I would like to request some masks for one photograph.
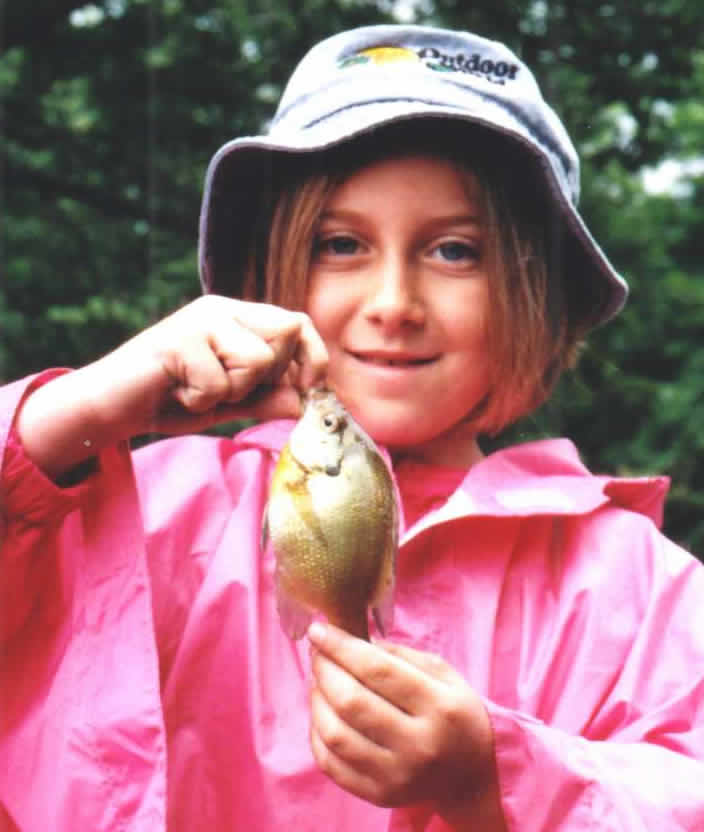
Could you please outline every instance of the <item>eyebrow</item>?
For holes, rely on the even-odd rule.
[[[437,217],[434,217],[429,220],[429,225],[469,225],[482,226],[482,219],[480,215],[464,213],[460,214],[441,215]]]
[[[439,225],[470,225],[482,227],[483,223],[481,216],[477,214],[462,213],[456,214],[441,215],[429,218],[426,224],[430,226]],[[367,221],[368,219],[364,212],[346,209],[328,210],[323,212],[320,216],[319,221],[322,222],[328,220],[346,220]]]

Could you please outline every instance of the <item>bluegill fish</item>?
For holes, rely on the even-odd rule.
[[[279,614],[283,630],[294,640],[304,635],[316,611],[324,614],[330,622],[361,638],[369,639],[368,610],[371,606],[377,627],[383,636],[392,619],[398,527],[398,510],[392,478],[374,442],[353,419],[331,391],[317,388],[307,393],[302,414],[280,456],[273,475],[262,527],[262,546],[270,539],[276,559],[275,579]]]

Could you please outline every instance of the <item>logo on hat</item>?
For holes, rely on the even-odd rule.
[[[404,47],[386,46],[365,49],[353,55],[339,61],[338,65],[341,69],[352,65],[365,64],[370,64],[381,65],[400,62],[419,62],[420,58],[413,50]]]
[[[368,48],[338,61],[339,69],[357,65],[370,64],[378,66],[401,63],[421,63],[430,70],[441,72],[460,72],[474,75],[501,85],[516,78],[520,65],[511,62],[489,58],[477,53],[468,56],[462,53],[451,54],[442,52],[434,47],[426,47],[416,51],[410,48],[394,46],[381,46]]]

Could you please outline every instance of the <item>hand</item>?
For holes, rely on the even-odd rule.
[[[131,434],[147,431],[170,433],[198,430],[232,418],[298,416],[300,409],[299,391],[306,389],[323,376],[327,363],[327,350],[307,315],[270,305],[208,295],[193,302],[139,335],[103,360],[101,370],[110,380],[114,410],[120,407],[121,379],[130,407],[122,406],[134,423]]]
[[[177,433],[195,431],[235,418],[268,418],[300,415],[299,393],[323,377],[327,364],[327,350],[307,315],[268,305],[209,295],[198,299],[139,334],[103,358],[75,372],[55,379],[31,394],[18,414],[17,427],[28,455],[50,476],[57,476],[105,446],[147,432]]]
[[[480,821],[482,830],[505,829],[499,802],[491,726],[483,702],[461,676],[438,656],[385,642],[371,644],[355,638],[334,627],[313,624],[309,632],[313,653],[313,687],[311,697],[311,746],[319,767],[344,789],[379,806],[396,807],[429,802],[434,810],[452,822],[458,817]]]

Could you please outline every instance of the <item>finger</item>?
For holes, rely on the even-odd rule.
[[[418,650],[407,646],[389,642],[384,640],[375,640],[374,643],[388,653],[407,662],[438,681],[445,683],[455,682],[458,674],[445,660],[433,653]]]
[[[309,356],[313,365],[317,364],[327,353],[325,343],[318,333],[309,316],[304,312],[295,311],[266,303],[254,303],[230,300],[232,317],[243,325],[248,327],[262,337],[265,341],[269,341],[278,336],[284,334],[292,336],[299,336],[306,344],[305,354]]]
[[[270,346],[275,355],[276,364],[272,369],[274,382],[293,358],[300,366],[300,389],[304,390],[323,380],[327,367],[328,358],[326,346],[308,315],[302,312],[289,310],[270,304],[250,302],[220,296],[208,295],[193,303],[199,304],[207,317],[217,316],[248,330]]]
[[[247,321],[242,320],[269,343],[273,338],[285,335],[296,340],[295,360],[301,365],[301,389],[305,389],[322,380],[327,369],[328,352],[324,342],[310,318],[303,312],[296,312],[262,303],[252,304],[256,308],[247,310]]]
[[[305,390],[324,380],[328,364],[328,352],[323,340],[315,328],[311,320],[305,315],[302,322],[301,336],[295,355],[295,359],[300,368],[298,379],[300,385],[299,389]]]
[[[282,355],[282,368],[286,369],[293,364],[297,367],[295,376],[298,389],[305,390],[324,379],[328,362],[328,353],[324,342],[306,314],[288,312],[291,318],[283,324],[281,330],[272,336],[261,334],[274,350]]]
[[[366,641],[353,637],[336,627],[316,622],[308,629],[309,638],[318,651],[359,681],[367,688],[395,706],[409,714],[420,713],[426,700],[429,679],[425,673],[412,664]]]
[[[208,340],[209,345],[227,373],[230,388],[229,401],[236,402],[242,400],[261,382],[270,378],[275,372],[278,364],[284,361],[281,352],[277,353],[272,346],[255,333],[235,321],[225,320],[214,324]]]
[[[231,387],[227,372],[209,346],[204,341],[194,340],[185,347],[182,353],[168,362],[168,371],[175,383],[172,393],[173,398],[187,410],[196,413],[204,413],[229,395]]]
[[[328,748],[316,729],[312,727],[310,737],[311,749],[315,760],[322,772],[346,791],[369,802],[381,805],[381,793],[378,780],[371,774],[350,765]]]
[[[392,752],[380,747],[357,733],[339,719],[318,690],[314,688],[312,692],[310,741],[314,757],[321,770],[345,790],[377,805],[391,805],[390,799],[396,788],[398,762]]]
[[[297,418],[300,414],[300,396],[292,389],[275,389],[263,396],[257,396],[255,402],[250,402],[251,396],[243,403],[235,404],[219,402],[208,410],[198,413],[186,410],[183,406],[174,402],[174,406],[163,409],[155,415],[150,426],[150,430],[166,434],[177,434],[188,432],[207,430],[217,425],[236,420],[249,419],[263,420],[289,418]]]
[[[392,755],[384,745],[377,742],[371,737],[359,731],[339,714],[328,700],[327,696],[322,687],[316,683],[311,693],[311,724],[317,731],[327,748],[350,765],[367,769],[371,766],[383,765],[385,761],[391,761]]]
[[[295,365],[295,354],[298,342],[285,335],[275,337],[271,340],[266,342],[272,354],[272,360],[265,373],[260,376],[260,384],[268,385],[273,387],[278,384],[286,377],[287,383],[292,374],[291,367]]]
[[[411,730],[410,717],[402,710],[367,687],[351,674],[320,653],[315,653],[312,667],[318,693],[325,701],[331,713],[335,714],[336,719],[353,729],[355,733],[381,747],[396,750],[405,747],[405,739]]]
[[[278,386],[272,388],[267,385],[258,388],[243,401],[235,406],[236,418],[251,418],[260,420],[288,418],[298,419],[301,414],[301,399],[299,393],[291,386],[282,387]]]

